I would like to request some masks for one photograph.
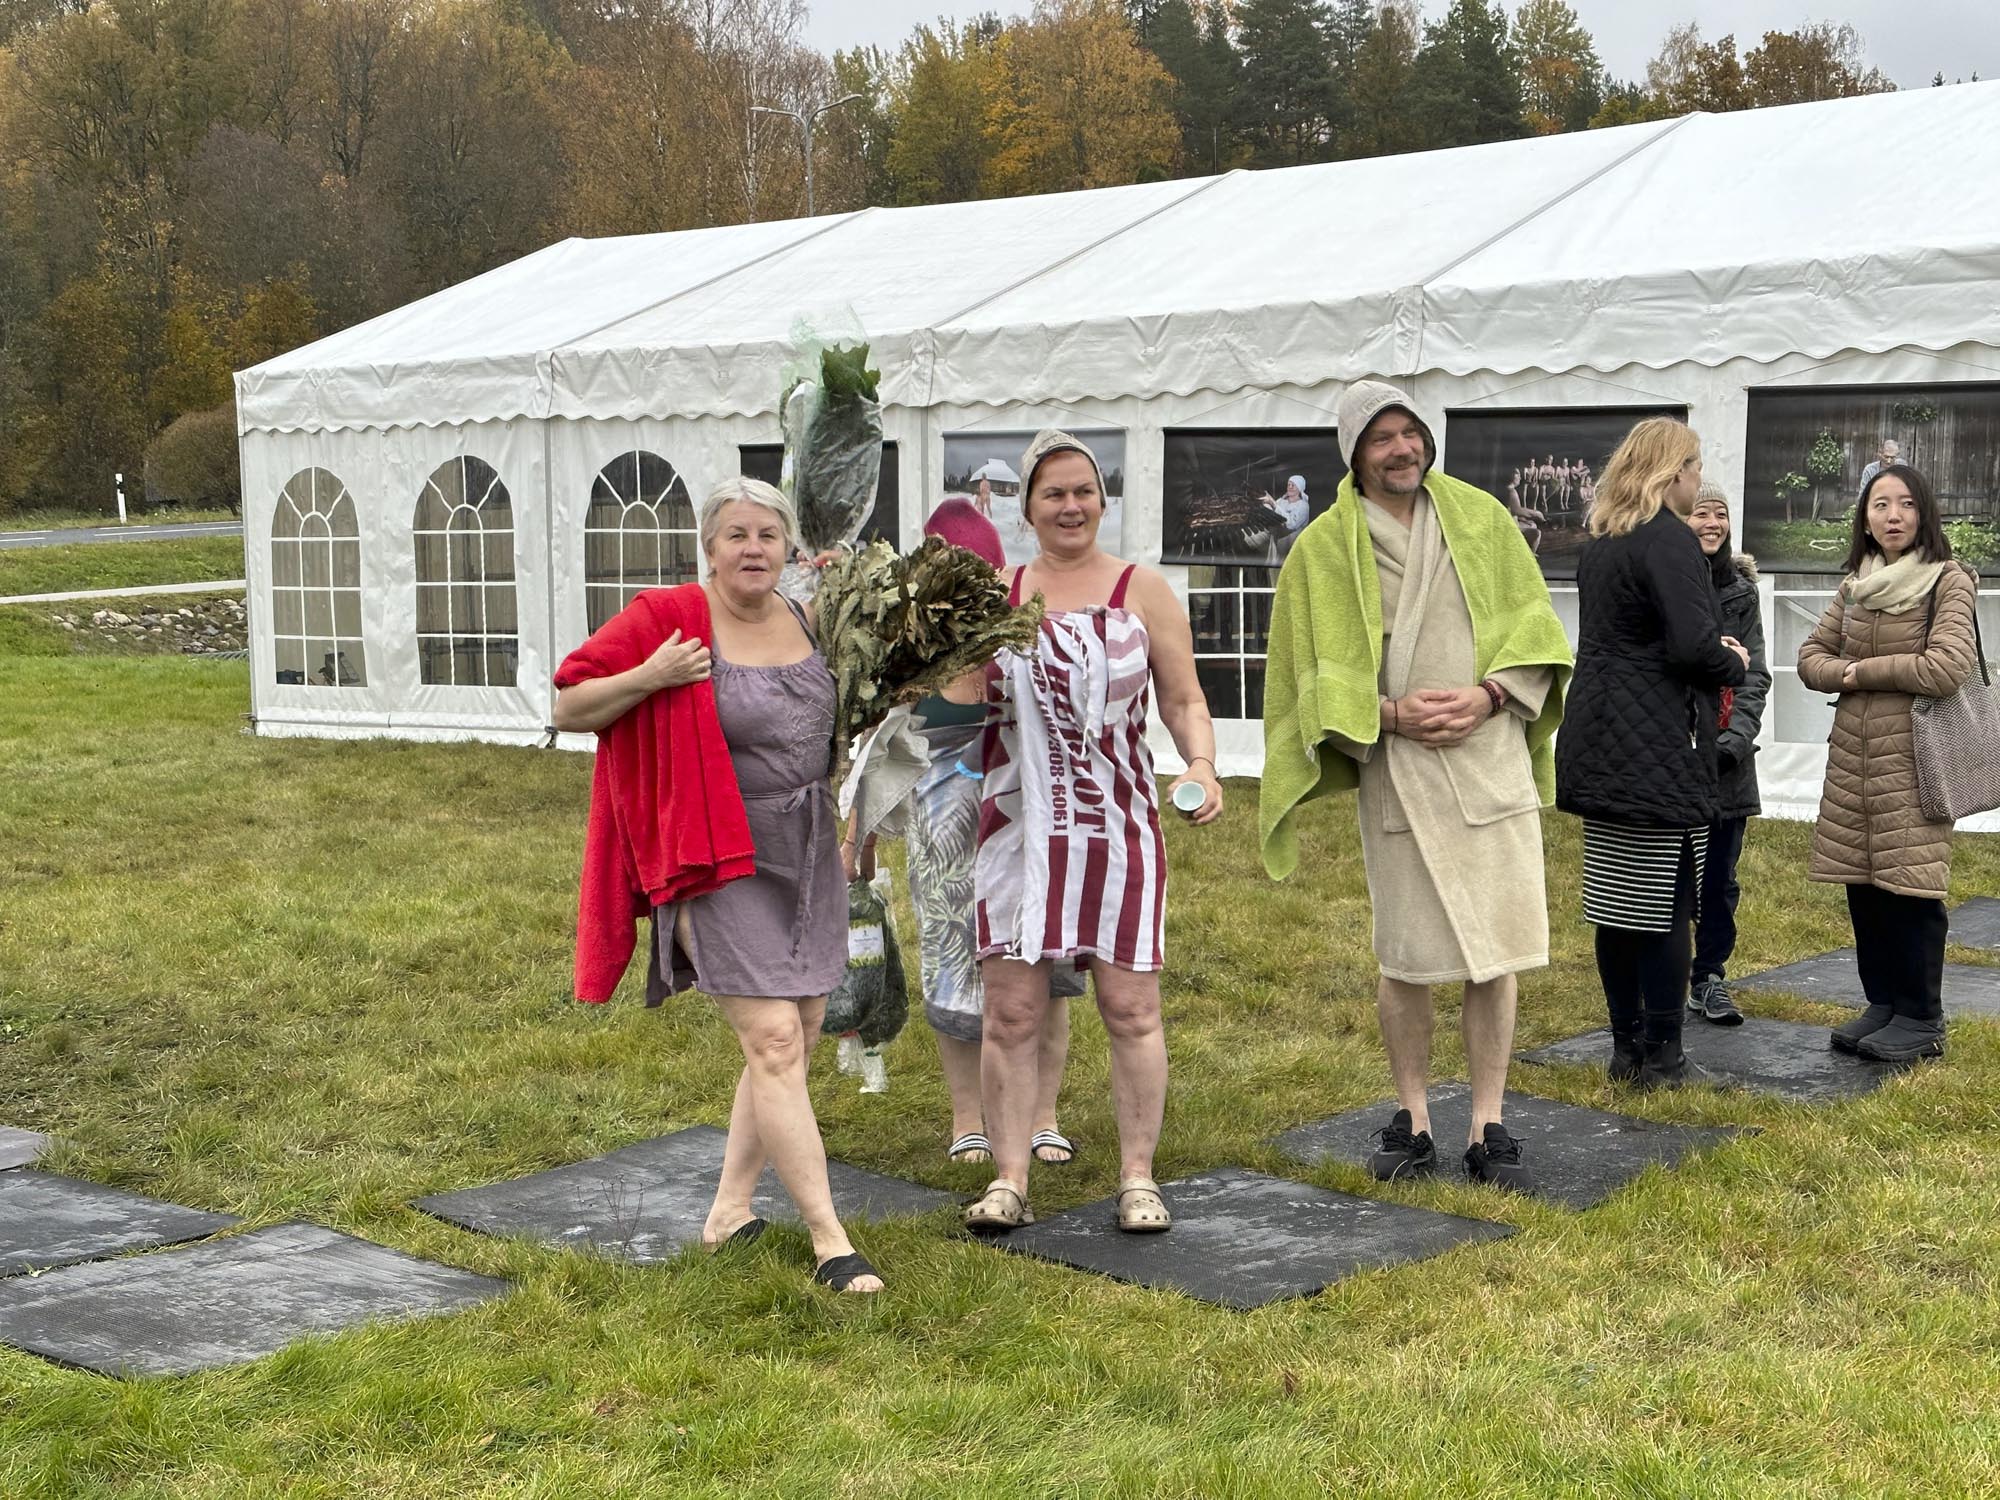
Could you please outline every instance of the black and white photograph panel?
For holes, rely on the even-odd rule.
[[[943,484],[936,503],[948,498],[968,498],[998,529],[1008,564],[1025,564],[1037,554],[1038,546],[1024,516],[1021,495],[1023,476],[1016,470],[1036,431],[1025,429],[985,429],[943,434]],[[1125,434],[1122,429],[1077,427],[1066,430],[1089,446],[1097,460],[1105,486],[1105,511],[1098,535],[1098,547],[1111,554],[1122,554],[1125,457]]]
[[[1506,505],[1548,578],[1573,579],[1595,498],[1596,483],[1611,455],[1638,421],[1659,415],[1686,421],[1685,406],[1655,406],[1470,409],[1447,412],[1442,466],[1454,477],[1488,491]]]
[[[1260,567],[1280,565],[1307,523],[1330,507],[1345,469],[1333,427],[1320,428],[1196,429],[1169,430],[1164,437],[1162,562],[1200,567],[1226,565]]]

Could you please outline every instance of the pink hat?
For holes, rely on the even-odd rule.
[[[935,536],[978,555],[996,569],[1005,567],[1005,558],[1001,538],[994,524],[968,498],[952,497],[943,501],[925,522],[924,531],[927,536]]]

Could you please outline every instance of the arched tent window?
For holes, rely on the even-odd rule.
[[[699,543],[695,513],[683,481],[664,457],[643,450],[620,455],[602,469],[594,481],[585,521],[585,585],[589,631],[595,632],[643,589],[698,581]]]
[[[511,498],[495,470],[477,457],[452,458],[429,477],[417,499],[413,524],[416,569],[417,639],[421,681],[426,684],[511,687],[516,683],[519,646]]]
[[[324,687],[365,687],[366,675],[361,618],[361,562],[356,509],[344,485],[329,471],[312,467],[293,476],[278,496],[272,527],[272,612],[277,684]]]

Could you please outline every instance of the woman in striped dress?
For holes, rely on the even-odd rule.
[[[1612,1030],[1611,1078],[1648,1088],[1677,1086],[1695,1076],[1681,1048],[1682,1022],[1692,959],[1692,925],[1709,827],[1720,810],[1717,745],[1720,689],[1743,683],[1749,657],[1740,643],[1724,634],[1709,566],[1686,520],[1702,483],[1699,441],[1680,421],[1656,417],[1638,424],[1610,460],[1598,484],[1587,543],[1578,564],[1580,628],[1575,672],[1556,749],[1557,807],[1584,818],[1584,916],[1597,926],[1596,954]]]
[[[975,869],[976,922],[985,1000],[981,1090],[997,1175],[988,1190],[965,1211],[969,1229],[998,1234],[1032,1221],[1027,1199],[1038,1036],[1056,963],[1088,966],[1108,1036],[1121,1156],[1117,1223],[1127,1232],[1158,1232],[1172,1223],[1151,1171],[1164,1108],[1167,1062],[1160,1012],[1166,872],[1156,781],[1145,735],[1152,688],[1159,691],[1161,718],[1190,769],[1173,784],[1198,787],[1202,799],[1183,815],[1205,825],[1222,813],[1222,791],[1214,770],[1214,732],[1196,673],[1188,617],[1163,577],[1102,552],[1095,543],[1105,506],[1101,472],[1088,447],[1066,433],[1039,433],[1022,460],[1022,505],[1041,550],[1011,581],[1015,599],[1040,593],[1048,610],[1033,652],[1003,653],[987,679],[998,708],[986,732],[979,849]]]

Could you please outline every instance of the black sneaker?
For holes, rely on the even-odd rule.
[[[1694,983],[1687,1009],[1713,1024],[1727,1026],[1741,1025],[1745,1018],[1735,1002],[1726,981],[1718,977],[1707,977]]]
[[[1521,1161],[1521,1145],[1499,1122],[1490,1122],[1483,1127],[1483,1139],[1469,1146],[1464,1155],[1465,1168],[1468,1176],[1477,1181],[1516,1191],[1526,1191],[1533,1180]]]
[[[1438,1159],[1430,1132],[1412,1132],[1412,1115],[1407,1109],[1397,1109],[1389,1125],[1373,1134],[1378,1146],[1368,1160],[1369,1170],[1377,1180],[1389,1181],[1433,1171]]]

